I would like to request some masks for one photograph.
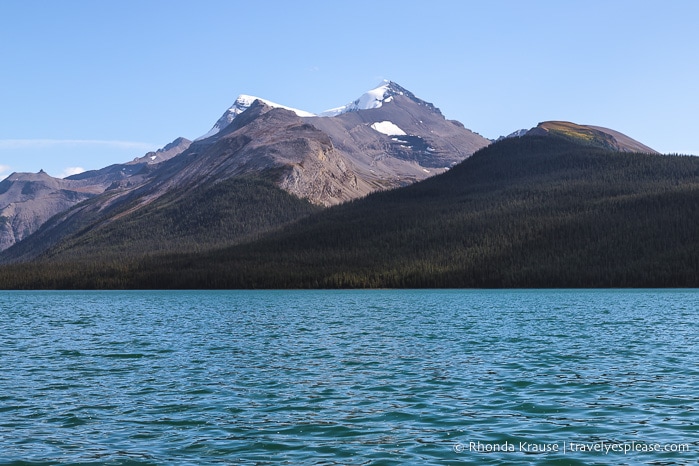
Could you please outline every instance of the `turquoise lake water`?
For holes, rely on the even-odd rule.
[[[699,290],[374,290],[362,291],[0,292],[0,464],[48,464],[335,465],[526,464],[579,465],[635,464],[664,465],[699,463]]]

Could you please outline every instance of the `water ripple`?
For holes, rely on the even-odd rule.
[[[698,290],[406,291],[190,292],[0,292],[0,350],[4,370],[0,372],[0,464],[255,464],[371,465],[411,464],[696,464],[699,452]],[[690,452],[582,452],[581,448],[656,444],[689,446]],[[530,451],[537,445],[559,451]]]

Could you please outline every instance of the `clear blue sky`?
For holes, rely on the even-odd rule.
[[[130,160],[181,136],[192,139],[205,134],[240,93],[250,94],[315,113],[347,103],[385,79],[391,79],[439,107],[447,118],[459,120],[467,127],[491,139],[548,120],[565,120],[614,128],[662,152],[699,153],[699,0],[587,0],[583,1],[513,0],[250,1],[102,0],[0,0],[0,179],[14,171],[45,171],[57,177],[71,167],[93,169]]]

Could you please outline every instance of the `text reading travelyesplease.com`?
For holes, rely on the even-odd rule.
[[[659,453],[685,453],[690,452],[690,444],[682,443],[649,443],[632,441],[628,442],[579,442],[533,443],[524,441],[520,442],[510,442],[492,443],[476,441],[477,442],[457,443],[452,447],[455,453],[543,453],[583,453],[605,454]]]

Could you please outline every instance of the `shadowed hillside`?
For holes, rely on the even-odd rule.
[[[198,288],[425,287],[699,287],[699,158],[613,152],[559,138],[530,136],[501,141],[482,150],[444,174],[398,190],[380,193],[317,213],[254,242],[205,252],[150,256],[119,263],[100,259],[99,253],[76,248],[45,263],[4,267],[0,281],[3,287],[70,287]]]

